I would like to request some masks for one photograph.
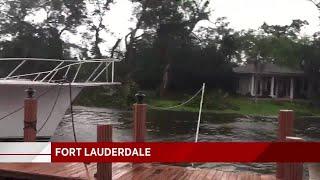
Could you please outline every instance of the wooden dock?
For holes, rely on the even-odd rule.
[[[112,167],[107,164],[99,164],[93,163],[86,165],[82,163],[4,163],[0,165],[0,179],[42,179],[46,180],[55,179],[85,179],[94,180],[98,168],[98,180],[111,179],[126,180],[130,179],[135,180],[145,179],[156,180],[199,180],[203,179],[212,180],[276,180],[276,175],[264,175],[255,173],[243,172],[230,172],[214,169],[205,169],[167,165],[146,163],[141,164],[123,163],[112,163]],[[134,103],[134,134],[133,138],[135,142],[145,142],[146,127],[145,123],[146,119],[146,104]],[[277,164],[277,177],[288,180],[297,179],[302,180],[303,168],[302,164],[293,163],[283,164]],[[279,136],[281,141],[287,141],[289,136],[293,136],[293,111],[280,111],[279,122]],[[35,124],[36,117],[36,107],[25,106],[25,112],[29,113],[25,115],[24,134],[24,141],[28,142],[32,142],[36,140],[36,129],[27,124]],[[112,125],[97,125],[97,142],[112,142]],[[24,101],[26,104],[34,98],[30,97]]]
[[[204,169],[184,167],[155,164],[137,164],[133,166],[131,163],[113,163],[113,171],[112,173],[113,179],[122,180],[134,179],[139,180],[147,179],[158,180],[174,180],[183,180],[187,179],[198,180],[204,179],[211,180],[276,180],[275,176],[271,175],[264,175],[252,173],[238,172],[229,172],[213,169]],[[25,163],[12,163],[8,164],[0,164],[0,174],[1,178],[45,179],[45,180],[54,179],[86,179],[95,180],[94,175],[96,171],[96,164],[94,163],[87,165],[88,171],[86,169],[83,163],[41,163],[37,164]]]

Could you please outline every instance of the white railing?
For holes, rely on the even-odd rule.
[[[52,59],[30,58],[0,58],[0,63],[10,61],[14,62],[21,61],[18,65],[13,68],[5,77],[1,78],[1,80],[24,79],[28,79],[32,81],[46,82],[50,83],[58,80],[56,75],[60,73],[60,80],[61,78],[61,73],[63,73],[64,77],[68,77],[72,83],[80,82],[84,83],[97,82],[99,78],[105,80],[102,82],[107,82],[114,83],[115,62],[119,62],[121,60],[111,58],[105,59],[76,60],[66,60]],[[22,72],[28,72],[27,69],[23,69],[24,65],[29,62],[35,63],[39,62],[44,63],[42,62],[47,62],[51,64],[56,62],[56,65],[52,68],[50,70],[26,73],[17,73],[19,69],[24,71]],[[84,73],[86,77],[85,80],[79,80],[78,76],[82,69],[84,69],[83,66],[89,64],[95,64],[93,72],[88,72],[87,68]],[[111,80],[109,77],[109,71],[111,68]],[[70,73],[73,68],[76,73]],[[105,73],[105,79],[100,77]]]

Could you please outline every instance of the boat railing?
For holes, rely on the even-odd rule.
[[[115,62],[119,62],[121,60],[111,58],[103,59],[76,60],[66,60],[52,59],[30,58],[0,58],[0,62],[9,61],[20,61],[20,63],[16,66],[4,77],[0,79],[2,80],[25,79],[32,80],[30,81],[46,82],[50,83],[57,80],[57,74],[63,74],[63,77],[68,77],[72,83],[81,82],[83,83],[96,82],[100,79],[104,80],[103,82],[115,83],[114,82]],[[26,73],[26,71],[22,71],[25,73],[16,73],[22,69],[25,64],[30,61],[37,62],[51,62],[49,63],[55,62],[56,64],[48,70],[35,72]],[[78,77],[80,72],[86,64],[92,64],[93,71],[88,71],[88,69],[84,69],[86,78],[81,80]],[[107,76],[104,78],[100,78],[104,74]],[[73,74],[71,71],[71,69],[75,70]],[[111,75],[111,78],[108,76]]]

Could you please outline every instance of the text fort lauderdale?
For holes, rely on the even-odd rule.
[[[55,148],[55,155],[58,156],[60,155],[65,156],[83,156],[81,155],[88,156],[117,156],[146,157],[151,156],[151,148]]]

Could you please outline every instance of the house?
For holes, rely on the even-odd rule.
[[[306,97],[307,91],[307,82],[305,78],[304,72],[301,70],[291,68],[270,63],[260,63],[256,64],[252,63],[248,63],[248,64],[234,68],[233,70],[236,75],[237,81],[237,93],[244,95],[257,96],[257,97],[284,98],[288,98],[292,99],[297,98],[302,98]]]

